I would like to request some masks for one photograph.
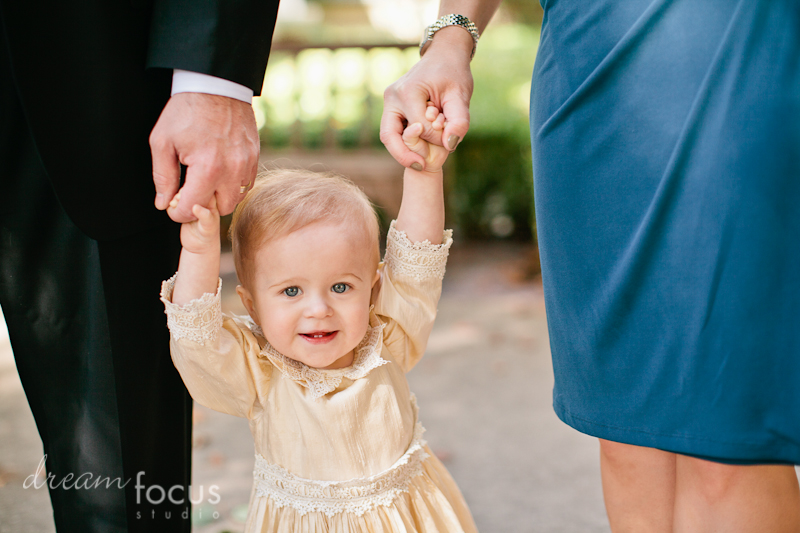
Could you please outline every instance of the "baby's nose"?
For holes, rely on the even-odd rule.
[[[318,296],[307,299],[308,304],[305,311],[306,316],[316,318],[325,317],[331,315],[333,310],[328,299],[322,296]]]

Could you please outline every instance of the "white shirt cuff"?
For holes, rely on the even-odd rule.
[[[213,76],[174,68],[173,73],[171,95],[188,92],[210,94],[224,96],[232,98],[251,104],[254,92],[250,88],[234,82]]]

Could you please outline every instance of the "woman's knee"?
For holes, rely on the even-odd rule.
[[[680,485],[692,487],[692,491],[709,503],[723,500],[742,483],[747,475],[747,466],[725,464],[687,456],[679,456],[677,463],[677,473]]]
[[[686,488],[710,504],[723,501],[740,493],[779,494],[790,494],[797,491],[797,480],[793,467],[778,465],[734,465],[721,463],[680,455],[677,462],[677,474],[679,487]]]

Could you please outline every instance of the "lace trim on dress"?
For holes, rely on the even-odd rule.
[[[288,378],[309,389],[312,399],[316,400],[335,390],[341,383],[343,377],[353,380],[365,377],[373,369],[389,362],[380,356],[382,344],[384,323],[374,327],[368,326],[367,333],[360,343],[356,345],[353,364],[349,367],[338,369],[319,369],[310,367],[301,362],[297,361],[285,356],[279,352],[267,341],[262,349],[261,354],[266,357]],[[263,333],[253,323],[251,330],[263,338]]]
[[[411,480],[423,472],[422,462],[429,456],[424,449],[426,443],[422,436],[425,430],[418,420],[411,443],[405,452],[392,467],[376,475],[366,478],[357,478],[346,481],[318,481],[297,477],[278,465],[269,464],[260,454],[256,454],[256,460],[254,474],[257,497],[270,497],[278,508],[287,507],[294,508],[301,516],[311,512],[320,512],[330,517],[343,512],[348,512],[360,516],[378,506],[391,506],[400,493],[408,492]],[[417,408],[415,399],[412,394],[412,404],[416,417]]]
[[[394,274],[410,277],[416,281],[421,281],[432,278],[442,280],[445,273],[446,262],[452,241],[452,230],[444,231],[442,244],[434,245],[427,240],[415,243],[410,240],[404,231],[395,230],[395,221],[392,221],[388,234],[386,252],[384,260]]]
[[[177,305],[171,302],[177,273],[169,279],[163,282],[160,297],[165,306],[165,313],[167,317],[167,324],[173,339],[186,339],[204,345],[206,341],[211,342],[216,340],[222,327],[223,319],[221,307],[221,292],[222,280],[218,281],[216,294],[206,293],[199,298],[193,300],[182,306]]]

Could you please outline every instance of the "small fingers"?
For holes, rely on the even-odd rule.
[[[405,167],[421,170],[424,168],[424,160],[408,148],[403,137],[404,132],[402,125],[398,123],[399,129],[385,129],[382,123],[380,138],[386,148],[396,161]]]
[[[419,147],[420,143],[425,143],[419,138],[423,132],[422,124],[418,123],[415,123],[408,126],[404,131],[402,137],[404,143],[407,148],[415,153],[419,153]]]
[[[213,196],[209,204],[210,205],[204,207],[199,204],[194,204],[191,209],[191,212],[197,220],[206,221],[215,217],[218,212],[216,205],[216,200]],[[178,192],[170,201],[167,208],[168,211],[176,209],[180,201],[181,196],[181,192]]]
[[[170,207],[168,208],[176,208],[180,199],[180,192],[177,192],[169,202],[168,206]]]
[[[180,190],[170,199],[166,207],[167,214],[174,220],[175,219],[176,209],[180,200]]]
[[[403,136],[403,141],[407,148],[413,152],[424,158],[427,158],[430,152],[429,151],[428,143],[420,138],[424,130],[421,123],[414,123],[405,129]],[[412,167],[415,170],[420,171],[424,168],[416,168]]]
[[[218,231],[218,213],[216,208],[209,208],[198,205],[194,205],[192,208],[192,212],[195,217],[197,217],[198,222],[201,232],[205,234],[211,234]]]
[[[425,117],[429,122],[434,122],[440,114],[439,109],[433,105],[433,103],[429,101],[428,103],[428,107],[426,108]]]
[[[207,208],[197,204],[192,207],[192,213],[201,223],[207,221],[212,216],[211,211]]]
[[[416,144],[418,142],[423,131],[423,126],[419,123],[415,123],[408,126],[404,131],[402,137],[407,146],[411,147],[410,145]]]
[[[446,124],[445,122],[444,115],[442,114],[438,114],[438,115],[432,123],[432,128],[437,131],[441,131],[445,128]]]

